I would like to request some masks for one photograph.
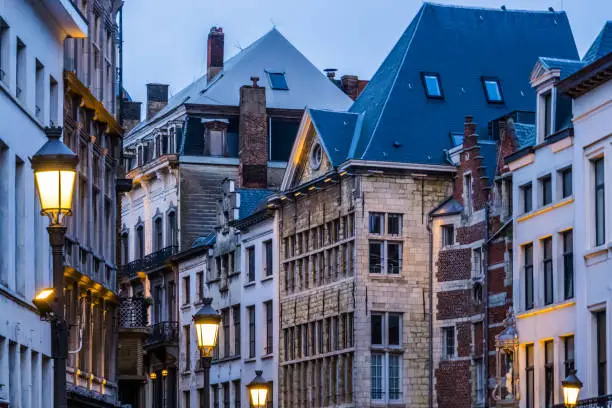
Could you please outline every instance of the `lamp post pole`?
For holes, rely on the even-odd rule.
[[[210,408],[210,371],[212,359],[212,353],[217,342],[219,325],[221,320],[219,313],[212,306],[212,298],[204,298],[202,307],[193,317],[193,321],[200,353],[201,366],[203,370],[204,390],[203,398],[200,402],[200,408]]]
[[[210,372],[212,357],[208,356],[201,355],[201,363],[203,371],[203,377],[204,397],[200,408],[210,408]]]

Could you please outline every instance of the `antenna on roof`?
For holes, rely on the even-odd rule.
[[[271,22],[273,30],[274,29],[276,29],[276,24],[272,18],[270,18],[270,22]]]
[[[241,51],[243,51],[243,48],[237,40],[236,43],[233,45]]]

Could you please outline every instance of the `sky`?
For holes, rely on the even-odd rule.
[[[212,26],[221,26],[225,34],[225,60],[238,52],[275,27],[318,68],[337,68],[339,75],[352,74],[366,80],[371,77],[422,5],[422,0],[309,0],[305,1],[281,0],[125,0],[123,17],[124,33],[124,86],[135,101],[146,102],[146,84],[151,82],[169,84],[170,97],[206,72],[206,37]],[[530,9],[545,10],[549,7],[567,12],[581,57],[607,20],[612,20],[612,0],[436,0],[437,3],[498,8],[504,5],[509,9]]]

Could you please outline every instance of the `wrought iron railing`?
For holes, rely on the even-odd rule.
[[[585,399],[578,401],[576,408],[612,408],[612,394],[607,395]],[[556,408],[565,408],[565,404],[558,404],[553,407]]]
[[[120,321],[120,327],[125,328],[145,328],[148,324],[147,308],[146,299],[142,297],[135,297],[133,298],[121,298],[120,301],[119,317]]]
[[[174,321],[166,321],[151,326],[151,331],[145,345],[150,346],[158,344],[167,344],[174,345],[178,344],[178,335],[179,337],[178,328],[178,322]]]
[[[166,263],[169,257],[177,253],[178,247],[176,246],[169,246],[147,255],[144,257],[131,262],[123,266],[121,270],[121,275],[131,279],[135,278],[140,271],[146,272],[154,269]]]

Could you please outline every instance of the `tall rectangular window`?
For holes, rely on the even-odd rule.
[[[7,80],[6,76],[9,70],[8,65],[8,60],[7,56],[9,46],[8,35],[8,31],[9,25],[0,17],[0,82],[6,82]]]
[[[221,314],[222,314],[223,338],[223,356],[228,358],[231,354],[230,349],[231,340],[230,331],[230,310],[231,309],[227,308],[222,310]]]
[[[543,106],[544,114],[543,112],[544,136],[545,138],[552,134],[552,93],[548,91],[543,97]]]
[[[540,179],[541,195],[541,206],[545,206],[552,203],[552,179],[550,175],[543,177]]]
[[[402,214],[395,214],[391,213],[387,215],[387,234],[390,235],[401,235],[402,231]]]
[[[465,211],[468,215],[472,213],[473,205],[473,197],[472,178],[471,174],[464,174],[464,181],[463,185],[464,191],[464,207]]]
[[[240,305],[236,305],[232,307],[233,322],[234,328],[234,355],[240,355],[241,349],[241,322],[240,309]]]
[[[44,67],[42,63],[37,59],[35,59],[35,115],[38,120],[42,122],[44,119],[44,96],[45,82]]]
[[[481,277],[483,273],[482,262],[482,249],[480,248],[476,248],[474,249],[473,250],[473,277],[476,278]]]
[[[607,394],[607,356],[606,358],[607,351],[606,318],[606,311],[600,311],[595,313],[596,331],[596,340],[597,346],[596,353],[597,375],[597,383],[598,395],[602,396]]]
[[[595,195],[594,199],[595,205],[595,242],[596,246],[603,245],[605,241],[605,203],[604,164],[604,158],[602,157],[592,162],[594,171],[594,182],[595,180],[594,189]]]
[[[16,69],[16,95],[17,99],[23,103],[25,103],[26,93],[26,86],[27,82],[26,75],[26,47],[24,43],[18,38],[17,39]]]
[[[574,285],[573,250],[573,230],[569,230],[562,233],[563,255],[564,281],[564,299],[570,299],[574,297]]]
[[[162,219],[161,217],[157,217],[154,221],[154,251],[158,251],[162,249],[163,249],[164,245],[163,244],[163,236]]]
[[[442,335],[443,347],[443,354],[445,359],[450,359],[455,357],[455,328],[452,326],[442,328],[442,332],[443,336]]]
[[[256,341],[255,334],[256,336],[255,327],[255,307],[254,305],[247,308],[249,320],[248,325],[249,323],[249,358],[255,358]]]
[[[560,171],[561,191],[562,198],[570,197],[573,193],[572,180],[572,167],[570,167]]]
[[[527,213],[531,211],[532,209],[532,185],[533,184],[529,183],[520,187],[521,189],[523,213]]]
[[[369,272],[378,274],[382,273],[383,259],[383,242],[377,241],[369,241]]]
[[[541,241],[542,245],[542,252],[543,260],[542,258],[544,277],[544,300],[546,305],[550,304],[554,302],[553,270],[552,249],[552,238],[548,237]]]
[[[190,391],[183,391],[183,402],[184,400],[183,406],[186,408],[190,408]]]
[[[385,232],[383,231],[384,225],[384,213],[370,213],[369,216],[369,233],[372,234],[382,234]]]
[[[482,358],[475,360],[475,368],[476,380],[475,384],[476,398],[476,402],[482,404],[485,398],[485,391],[484,368],[484,363]]]
[[[534,348],[533,344],[525,345],[525,363],[526,371],[525,375],[526,391],[526,408],[534,408],[534,391],[535,393],[534,384],[535,384],[534,377]]]
[[[198,302],[202,301],[202,300],[204,296],[204,286],[203,271],[201,271],[196,273],[196,301]]]
[[[264,268],[264,276],[269,277],[267,276],[272,276],[273,272],[273,251],[272,240],[268,240],[263,243],[264,249],[264,257],[265,261]]]
[[[247,264],[248,282],[254,282],[255,280],[255,251],[254,246],[252,246],[247,248]]]
[[[387,242],[387,274],[398,274],[401,272],[402,262],[402,242]]]
[[[447,224],[449,225],[444,225],[441,227],[442,233],[442,243],[444,247],[449,246],[454,244],[454,225],[452,224]]]
[[[264,303],[266,312],[266,345],[265,354],[269,354],[273,352],[273,323],[274,319],[273,312],[273,305],[272,301],[268,301]]]
[[[183,328],[184,345],[185,353],[185,359],[184,363],[185,371],[189,371],[191,367],[191,358],[190,354],[191,348],[191,326],[186,324]]]
[[[190,277],[186,275],[183,279],[183,303],[181,304],[185,305],[190,304]]]
[[[534,307],[534,293],[533,270],[533,248],[532,244],[528,244],[523,247],[524,257],[524,264],[525,286],[525,309],[529,310]]]
[[[234,391],[234,408],[241,408],[241,384],[240,380],[235,380],[233,381]],[[267,398],[271,400],[271,395]]]
[[[376,353],[372,353],[371,358],[371,400],[383,400],[384,398],[383,378],[384,356],[383,354]]]
[[[226,382],[222,384],[223,398],[223,407],[226,408],[230,408],[230,386],[229,382]]]
[[[371,315],[371,345],[374,350],[371,355],[371,370],[372,376],[371,399],[379,401],[397,401],[402,399],[402,354],[391,349],[397,349],[402,346],[402,313],[391,313],[373,312]],[[348,331],[352,332],[352,314],[343,326]],[[352,335],[345,341],[352,346]]]
[[[564,375],[566,378],[575,367],[575,356],[574,341],[574,337],[572,334],[571,336],[567,336],[563,338],[564,348],[564,367],[565,371]]]
[[[545,373],[545,386],[544,392],[545,408],[552,408],[554,404],[554,350],[553,341],[552,340],[544,342],[545,365],[544,369]]]

